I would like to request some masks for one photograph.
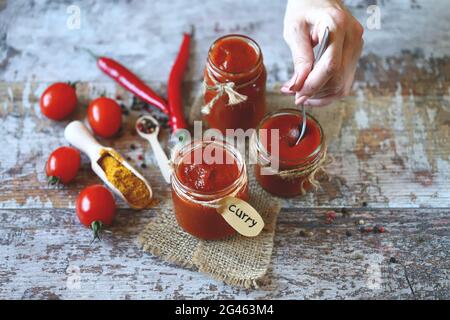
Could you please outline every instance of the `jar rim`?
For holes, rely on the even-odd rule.
[[[302,114],[300,110],[292,108],[282,108],[269,113],[261,120],[256,129],[254,136],[257,151],[263,158],[267,162],[271,162],[271,155],[269,151],[262,145],[260,138],[260,131],[262,126],[268,119],[279,116],[284,115],[298,115],[302,118]],[[284,165],[291,166],[301,166],[306,163],[319,156],[325,144],[324,134],[323,129],[317,119],[310,114],[306,113],[307,118],[315,122],[320,130],[320,143],[317,147],[312,153],[305,157],[300,157],[293,159],[287,160],[279,159],[279,163]]]
[[[210,65],[215,73],[226,76],[233,76],[251,74],[257,71],[260,67],[263,59],[262,55],[262,51],[260,47],[256,41],[249,37],[245,35],[239,34],[227,34],[216,39],[210,47],[208,51],[207,65]],[[221,69],[216,65],[211,57],[212,51],[217,44],[221,41],[228,38],[237,38],[243,40],[248,44],[252,46],[256,53],[258,58],[254,66],[250,69],[243,72],[233,72],[225,71]]]
[[[224,140],[214,141],[216,140],[196,140],[185,145],[174,153],[172,161],[173,167],[173,173],[171,176],[172,185],[183,192],[184,195],[188,194],[189,196],[201,201],[209,201],[213,202],[225,197],[230,194],[240,186],[247,182],[247,175],[246,166],[242,156],[236,148]],[[210,192],[205,192],[199,191],[185,185],[178,176],[177,169],[182,162],[185,156],[189,154],[197,148],[202,148],[207,145],[211,145],[212,144],[224,149],[227,152],[232,155],[238,166],[239,174],[238,178],[230,185],[218,190]]]

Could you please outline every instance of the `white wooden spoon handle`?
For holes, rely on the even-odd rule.
[[[149,137],[148,138],[148,142],[149,141],[153,150],[157,163],[164,178],[167,183],[170,183],[171,173],[172,175],[172,169],[169,164],[169,161],[156,136],[157,135],[153,135]]]
[[[87,154],[92,161],[96,161],[100,156],[101,149],[103,148],[98,142],[91,134],[83,123],[79,121],[73,121],[66,126],[64,134],[66,139],[74,146]]]

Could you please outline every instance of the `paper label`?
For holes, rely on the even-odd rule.
[[[238,198],[232,197],[226,197],[220,201],[220,207],[216,210],[220,213],[230,226],[232,226],[236,231],[242,235],[249,237],[253,237],[258,235],[262,230],[264,226],[264,222],[259,214],[250,204],[245,201]]]

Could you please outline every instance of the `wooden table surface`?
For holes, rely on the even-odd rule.
[[[324,181],[320,191],[284,202],[278,222],[268,285],[256,290],[235,288],[214,280],[203,274],[171,265],[141,251],[135,239],[145,224],[158,214],[158,206],[142,212],[129,211],[121,202],[117,220],[102,242],[90,243],[90,231],[80,225],[74,213],[74,202],[81,188],[100,181],[91,171],[86,156],[76,181],[69,187],[58,189],[47,186],[44,166],[49,153],[66,142],[62,133],[67,122],[53,122],[43,117],[39,110],[38,97],[50,83],[57,81],[80,81],[77,88],[83,106],[102,93],[112,97],[120,95],[126,107],[131,104],[131,97],[98,70],[89,56],[73,48],[77,45],[116,58],[135,71],[161,93],[165,93],[165,83],[184,30],[195,24],[195,38],[190,66],[184,87],[187,105],[194,97],[209,44],[220,35],[233,32],[246,33],[262,45],[269,76],[269,87],[271,92],[293,72],[289,52],[282,39],[282,21],[284,1],[214,1],[126,2],[78,1],[81,21],[79,30],[67,24],[76,10],[60,2],[0,1],[0,299],[174,299],[181,298],[220,299],[361,299],[414,299],[450,299],[450,56],[450,13],[445,0],[420,0],[384,1],[380,4],[381,30],[370,30],[367,26],[369,1],[348,1],[351,10],[366,27],[364,53],[360,62],[352,95],[330,107],[313,111],[322,121],[334,161],[329,167],[330,181]],[[152,184],[159,200],[169,197],[169,189],[163,182],[147,144],[131,133],[138,111],[124,117],[124,132],[116,139],[101,141],[135,160],[142,153],[149,168],[142,171]],[[381,234],[360,234],[358,220],[365,220],[365,226],[383,225],[388,232]],[[332,225],[325,224],[325,213],[331,209],[338,211],[338,217]],[[86,110],[81,106],[73,118],[84,119]],[[339,213],[344,206],[349,214]]]

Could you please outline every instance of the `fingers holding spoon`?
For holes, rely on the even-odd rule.
[[[304,135],[306,130],[306,112],[305,108],[304,103],[309,97],[304,96],[300,96],[296,92],[295,98],[295,102],[296,104],[301,106],[302,112],[302,122],[299,127],[299,135],[295,144],[296,145],[300,142]],[[329,39],[329,29],[327,26],[322,37],[322,39],[319,44],[319,47],[315,55],[315,60],[314,64],[316,64],[324,53],[328,45]]]

